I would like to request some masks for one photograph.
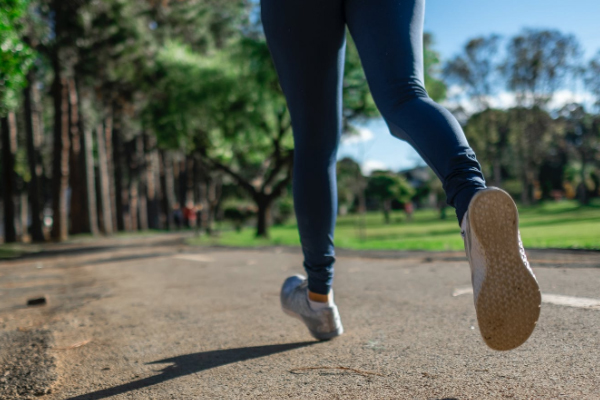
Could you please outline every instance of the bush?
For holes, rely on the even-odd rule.
[[[273,221],[274,225],[282,225],[286,223],[294,214],[293,199],[289,196],[280,198],[274,205],[273,210]]]
[[[256,210],[250,206],[232,206],[224,209],[223,216],[225,220],[231,221],[236,231],[240,233],[247,220],[256,215]]]

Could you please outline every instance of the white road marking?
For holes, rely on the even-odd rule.
[[[203,262],[211,262],[215,260],[211,258],[200,254],[180,254],[173,257],[173,258],[190,261]]]
[[[600,310],[600,299],[587,298],[552,294],[542,294],[542,302],[545,303],[563,306]],[[474,293],[472,287],[462,287],[458,288],[455,288],[452,294],[453,297]]]
[[[542,294],[542,301],[546,303],[565,306],[596,309],[600,310],[600,299],[585,298],[560,295],[548,294]]]
[[[462,296],[460,295],[468,294],[472,294],[473,292],[473,291],[472,287],[464,287],[462,288],[455,288],[452,294],[453,297]]]

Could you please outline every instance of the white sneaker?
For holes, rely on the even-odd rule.
[[[304,322],[312,336],[319,340],[328,340],[333,338],[342,334],[343,330],[337,306],[333,303],[318,310],[313,310],[310,306],[308,300],[308,281],[303,275],[296,275],[286,279],[283,284],[280,295],[281,305],[284,312],[289,315],[299,319]]]
[[[511,350],[523,344],[533,332],[540,314],[541,296],[539,286],[527,260],[518,229],[518,214],[516,206],[510,195],[501,189],[491,187],[477,193],[471,201],[461,225],[467,255],[471,269],[475,305],[480,331],[485,343],[491,348],[497,350]]]

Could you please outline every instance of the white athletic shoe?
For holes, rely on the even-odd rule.
[[[313,310],[310,305],[308,299],[308,281],[303,275],[296,275],[286,279],[283,284],[280,296],[281,304],[283,311],[287,314],[304,322],[312,336],[319,340],[328,340],[340,335],[344,332],[337,307],[334,303],[317,310]]]
[[[540,314],[541,300],[540,290],[534,274],[527,260],[518,229],[518,214],[516,206],[510,195],[501,189],[491,187],[477,193],[471,201],[461,225],[467,256],[470,262],[475,305],[480,332],[486,344],[491,348],[497,350],[511,350],[523,344],[533,332]]]

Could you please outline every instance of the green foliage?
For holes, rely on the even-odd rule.
[[[426,89],[429,95],[433,100],[438,101],[444,100],[446,97],[446,92],[447,88],[445,83],[436,77],[439,75],[441,63],[439,53],[433,50],[434,40],[432,35],[426,32],[423,39],[424,47],[424,76]]]
[[[291,196],[284,196],[277,200],[274,205],[272,212],[274,225],[282,225],[289,221],[294,215],[294,209],[293,200]]]
[[[29,0],[0,0],[0,116],[4,116],[7,112],[16,108],[18,104],[18,95],[20,90],[25,86],[26,82],[25,76],[33,60],[33,52],[23,41],[20,36],[22,28],[22,23],[21,19],[26,11],[29,3]]]
[[[500,181],[500,176],[495,176],[500,174],[500,168],[508,168],[513,162],[510,158],[510,154],[506,151],[509,147],[510,133],[511,135],[509,113],[504,110],[487,108],[482,111],[471,115],[465,127],[464,131],[469,143],[476,153],[483,168],[487,175],[493,175],[497,185]]]
[[[239,33],[249,25],[248,17],[252,6],[251,1],[241,0],[193,0],[179,1],[174,0],[170,1],[154,1],[145,14],[149,19],[149,26],[161,44],[176,40],[186,44],[195,52],[201,54],[210,54],[221,49],[225,48],[239,37]]]
[[[344,131],[352,132],[351,122],[356,122],[380,115],[369,90],[368,85],[361,63],[358,51],[349,33],[347,36],[347,42],[344,71],[343,93],[344,109]]]
[[[253,207],[238,205],[236,206],[232,206],[225,208],[223,213],[224,219],[230,221],[233,225],[237,232],[240,232],[247,220],[256,215],[256,211]]]
[[[390,200],[396,200],[402,203],[408,202],[414,194],[414,190],[410,184],[403,177],[386,172],[375,172],[369,177],[366,190],[368,195],[380,199],[381,201]]]
[[[594,180],[594,172],[600,170],[598,159],[600,155],[600,117],[587,113],[582,105],[576,104],[567,104],[558,112],[559,118],[557,122],[563,130],[563,134],[568,144],[568,148],[572,155],[573,161],[566,172],[568,181],[578,187],[578,198],[582,204],[586,204],[590,201],[589,196],[594,190],[594,186],[598,190],[597,184]],[[577,174],[571,173],[577,169]]]
[[[157,97],[150,102],[147,114],[162,144],[171,147],[182,147],[192,151],[199,151],[226,163],[236,162],[252,169],[258,168],[272,150],[272,138],[280,134],[279,129],[283,128],[281,145],[292,148],[288,117],[285,113],[285,105],[270,58],[266,44],[250,39],[244,39],[231,46],[228,52],[219,52],[207,57],[197,54],[188,46],[175,42],[168,42],[157,56],[157,74],[161,76]]]

